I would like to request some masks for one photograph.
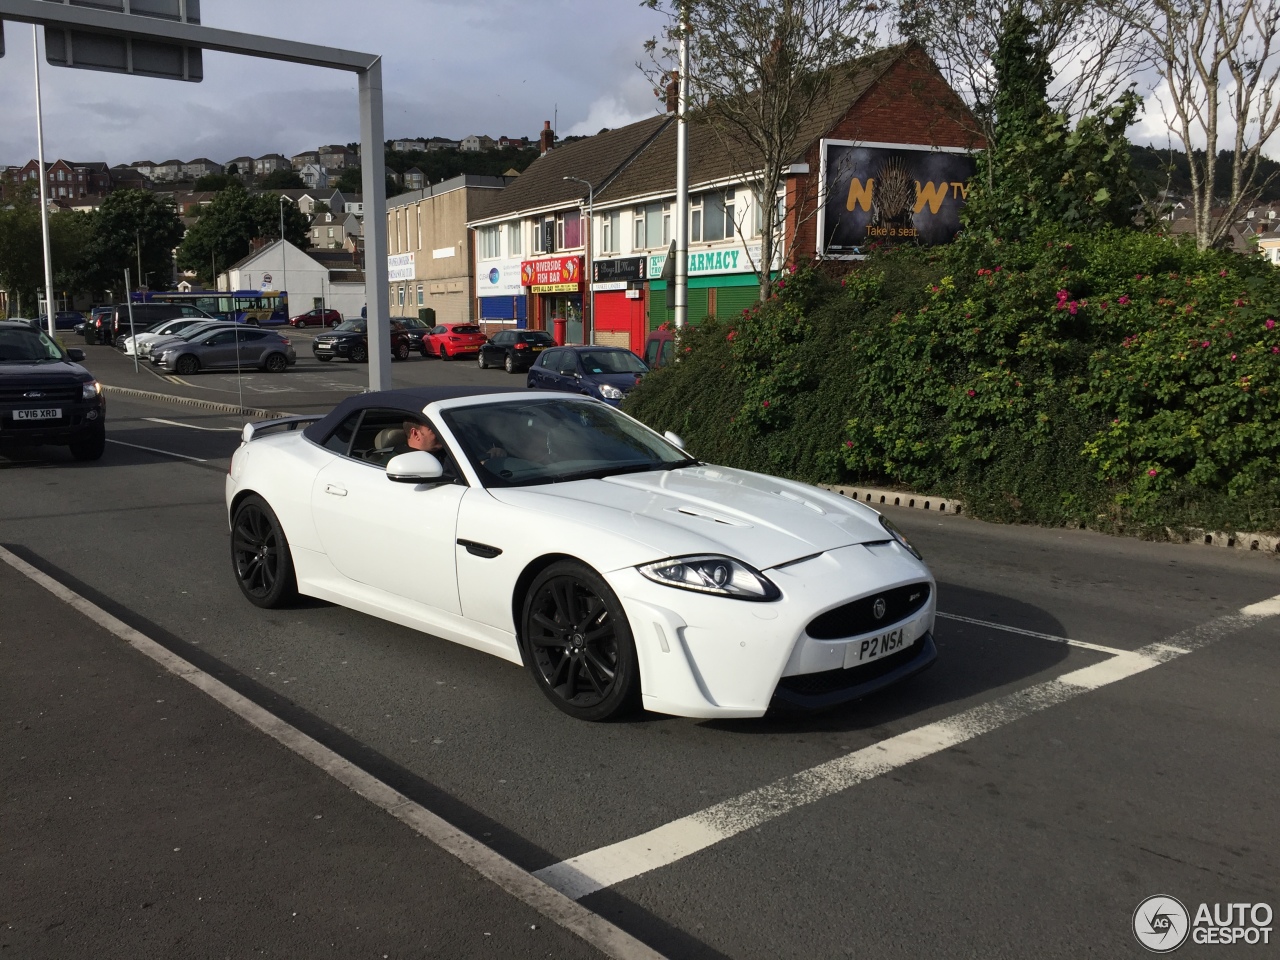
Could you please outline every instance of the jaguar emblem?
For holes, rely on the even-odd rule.
[[[877,620],[883,619],[887,611],[887,605],[884,598],[880,597],[874,601],[872,609],[873,616]]]

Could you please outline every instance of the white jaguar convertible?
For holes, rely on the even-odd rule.
[[[801,483],[698,462],[672,433],[663,437],[609,405],[582,396],[485,388],[418,388],[351,396],[325,417],[289,418],[247,425],[226,482],[233,570],[245,597],[262,608],[287,604],[299,591],[523,664],[556,707],[581,720],[604,720],[637,708],[689,717],[758,717],[772,707],[815,710],[862,697],[924,669],[934,661],[935,581],[915,550],[889,522],[867,506]],[[409,448],[404,429],[426,423],[445,445],[434,452]]]

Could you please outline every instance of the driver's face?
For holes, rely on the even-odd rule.
[[[413,422],[406,422],[404,426],[408,445],[413,449],[434,453],[442,449],[443,445],[436,433],[429,425]]]

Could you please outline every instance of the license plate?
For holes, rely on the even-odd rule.
[[[41,409],[25,409],[13,411],[13,420],[18,421],[60,419],[62,416],[62,411],[57,408],[43,408]]]
[[[882,634],[864,639],[848,646],[845,662],[846,668],[867,663],[883,656],[890,655],[911,646],[915,638],[911,623]]]
[[[531,348],[533,352],[540,352],[544,350],[546,346],[535,346]]]

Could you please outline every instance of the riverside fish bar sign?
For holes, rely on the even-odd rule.
[[[581,257],[555,257],[521,262],[521,285],[528,287],[535,293],[577,292],[581,286],[582,276]]]
[[[960,216],[977,166],[970,152],[956,148],[932,149],[892,144],[857,144],[846,141],[826,140],[822,141],[822,180],[826,199],[819,212],[819,255],[830,257],[859,257],[870,244],[907,244],[930,246],[950,242],[961,230]]]

